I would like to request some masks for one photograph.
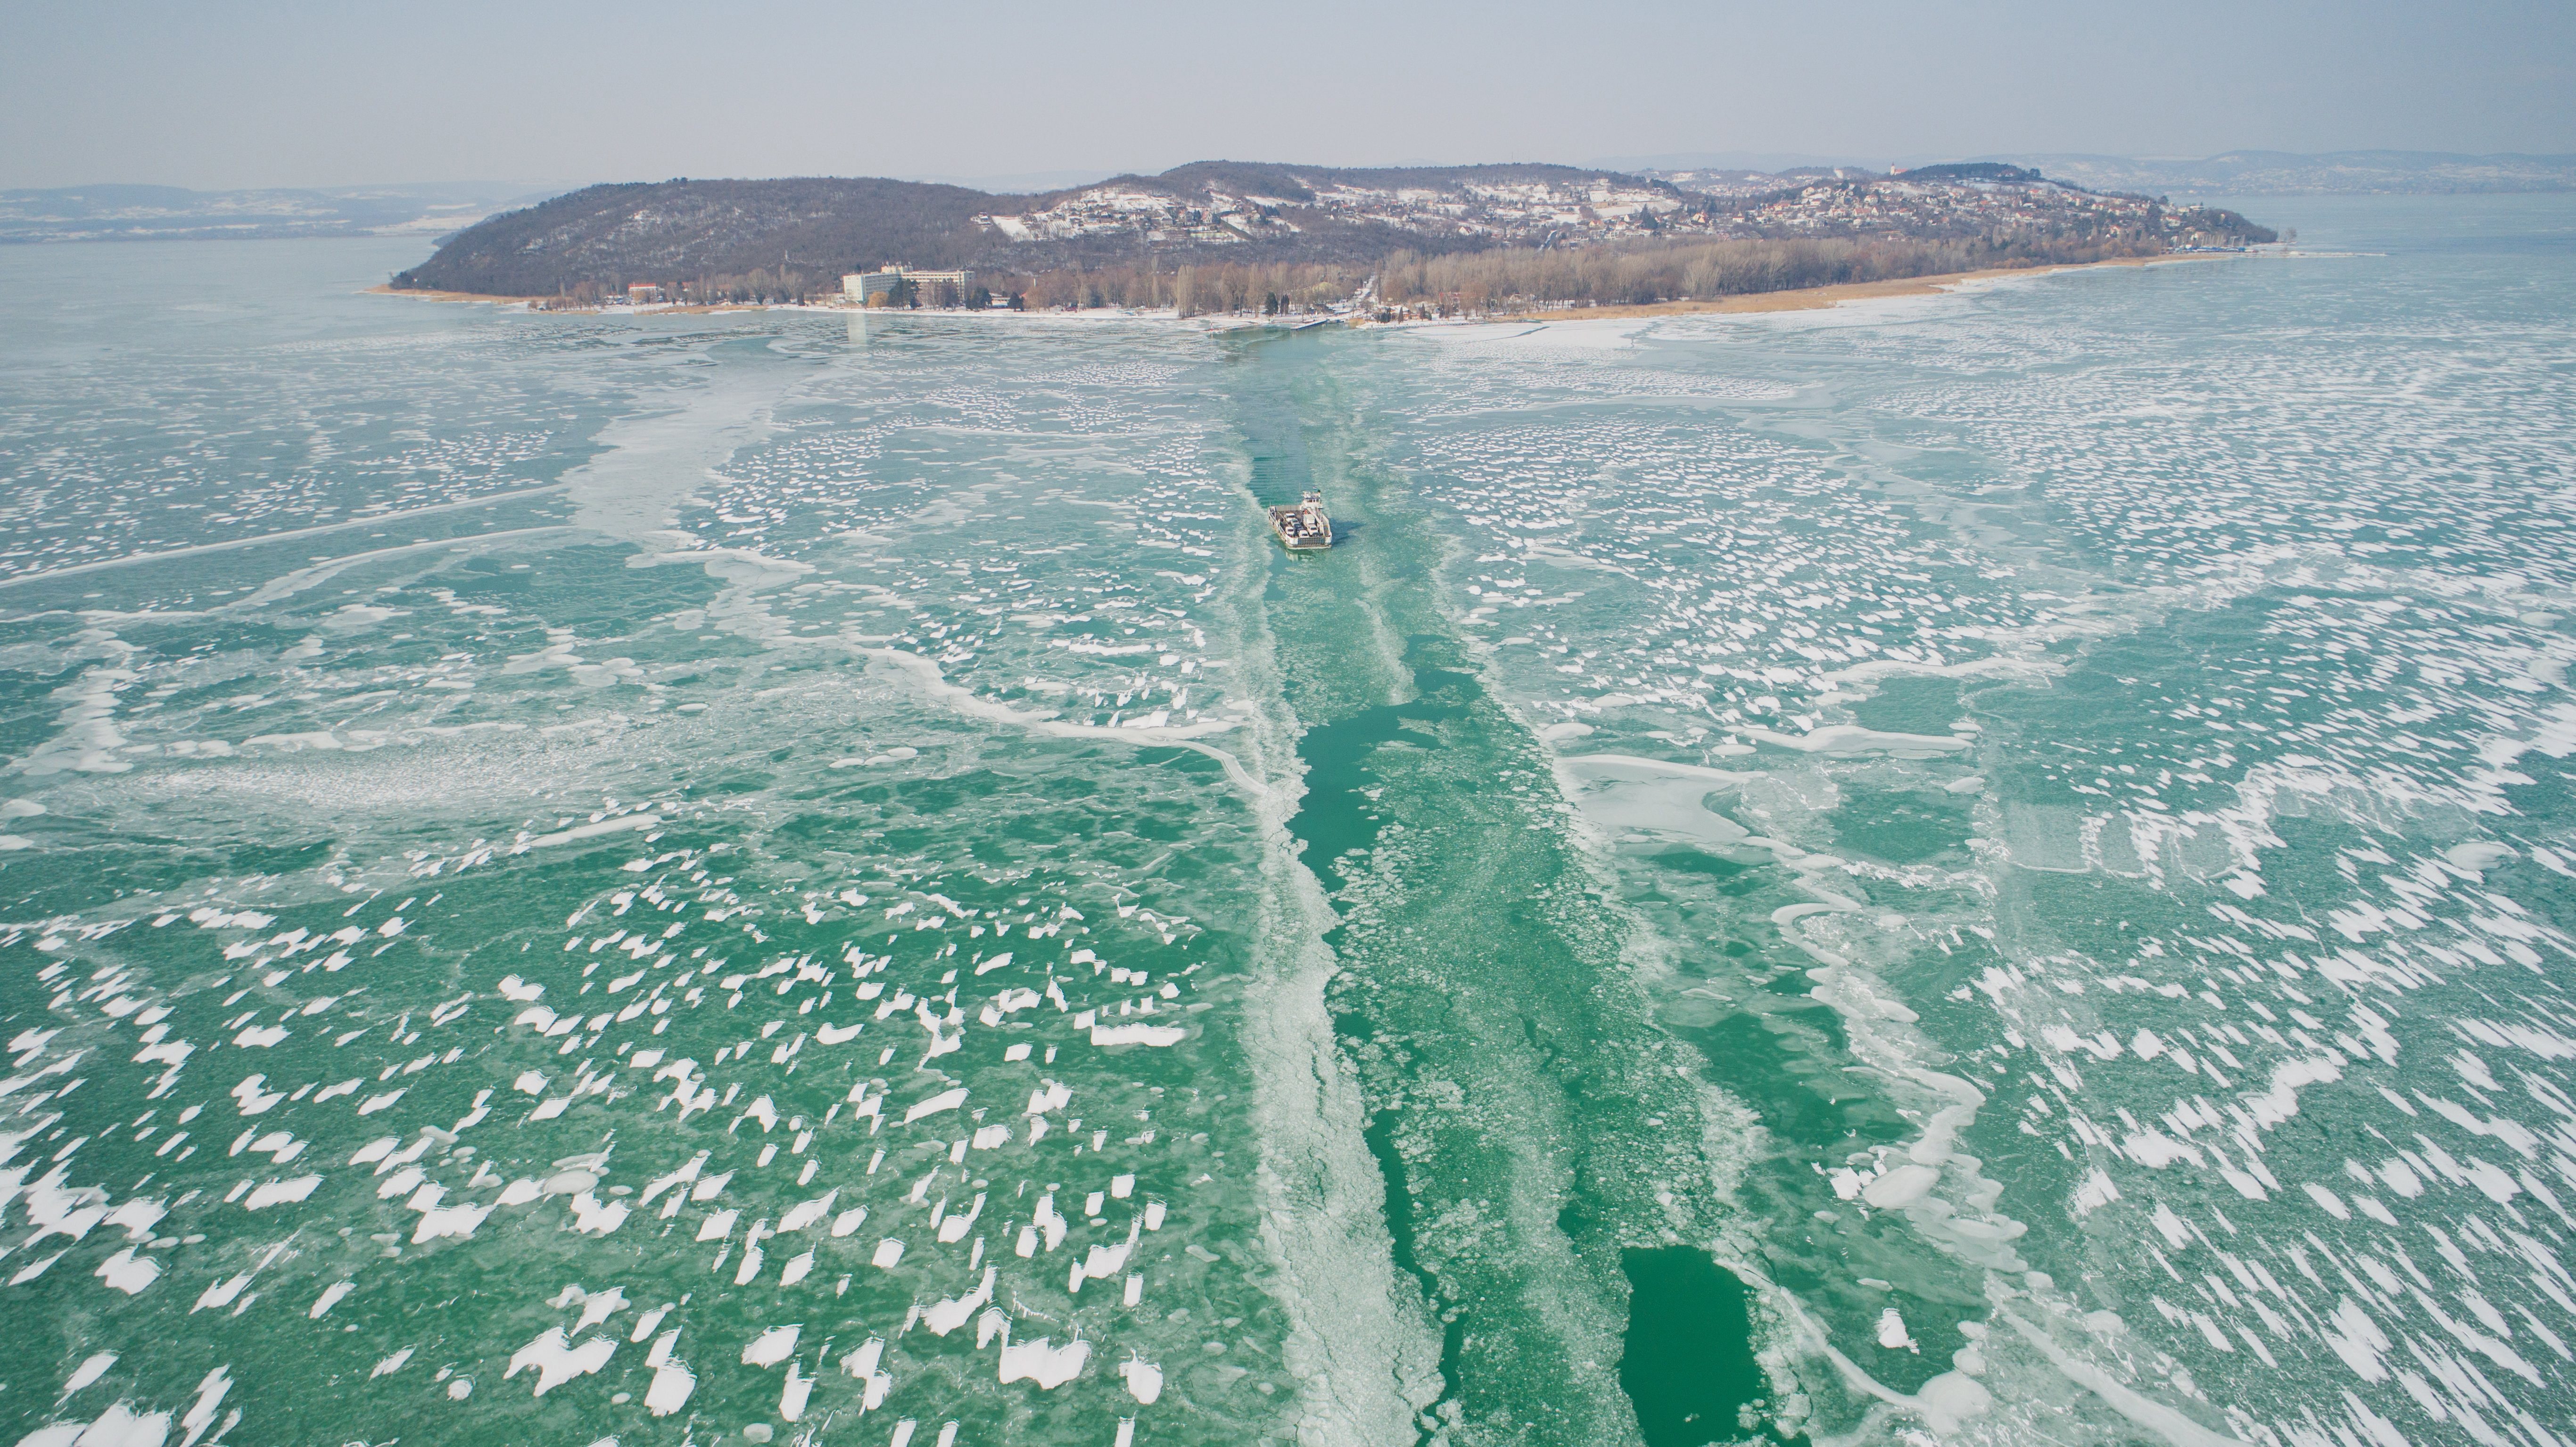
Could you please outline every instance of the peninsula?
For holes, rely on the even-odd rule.
[[[529,299],[534,305],[832,303],[1033,308],[1121,306],[1271,315],[1331,312],[1385,318],[1569,307],[1661,305],[1998,270],[2143,258],[2271,243],[2275,233],[2233,212],[2075,185],[1997,162],[1896,171],[1634,174],[1542,164],[1360,169],[1207,161],[1040,195],[1010,195],[886,179],[691,180],[595,186],[485,220],[454,235],[426,262],[394,277],[391,290]]]

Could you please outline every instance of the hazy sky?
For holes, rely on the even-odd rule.
[[[1356,164],[1402,161],[1561,160],[1692,152],[1794,152],[1871,159],[2040,151],[2196,156],[2233,148],[2576,152],[2576,3],[2182,0],[2120,6],[2031,0],[1980,3],[1621,0],[1428,6],[1393,0],[1273,0],[1269,3],[699,3],[143,3],[91,2],[14,7],[0,51],[0,186],[146,181],[206,188],[521,178],[552,181],[779,174],[999,174],[1160,167],[1214,157]]]

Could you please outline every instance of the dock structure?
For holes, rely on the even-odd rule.
[[[1285,546],[1292,551],[1326,550],[1333,545],[1335,535],[1320,492],[1307,491],[1299,505],[1268,508],[1269,522]]]

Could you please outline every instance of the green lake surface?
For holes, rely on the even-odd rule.
[[[0,1323],[0,1441],[34,1444],[993,1444],[2562,1443],[2576,1438],[2576,797],[2576,201],[2497,197],[2241,200],[2305,252],[2066,273],[1814,313],[1287,332],[1084,319],[772,312],[553,316],[364,294],[413,241],[16,247],[0,265]],[[1323,491],[1340,544],[1291,557],[1260,507]]]

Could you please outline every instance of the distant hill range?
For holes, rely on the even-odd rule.
[[[2130,253],[2272,241],[2272,233],[2230,212],[2167,205],[2150,197],[2099,193],[2005,164],[1935,166],[1903,175],[1784,175],[1757,185],[1700,186],[1691,174],[1643,175],[1543,164],[1368,169],[1205,161],[1038,195],[998,195],[956,186],[877,179],[679,180],[591,187],[483,221],[451,238],[430,260],[395,277],[396,287],[517,296],[557,296],[652,281],[712,295],[741,289],[700,285],[710,278],[755,278],[749,293],[768,296],[783,277],[791,294],[836,285],[838,273],[893,262],[926,269],[970,268],[999,279],[1089,269],[1197,265],[1355,265],[1401,251],[1434,256],[1506,248],[1633,246],[1662,242],[1803,239],[2019,242]]]
[[[129,240],[274,239],[326,236],[394,235],[443,236],[504,208],[538,202],[554,190],[507,182],[446,185],[250,190],[208,192],[161,186],[116,184],[44,189],[0,190],[0,243]]]
[[[2348,151],[2318,154],[2241,150],[2203,158],[2143,158],[2067,153],[2017,153],[1972,157],[1969,161],[2012,164],[2093,189],[2162,195],[2449,194],[2576,190],[2576,155],[2485,155],[2389,150]],[[1884,175],[1894,166],[1913,166],[1920,175],[1923,162],[1872,163],[1849,159],[1723,153],[1621,158],[1600,163],[1651,177],[1695,176],[1704,186],[1747,194],[1776,187],[1784,177]]]
[[[2576,190],[2576,155],[2464,154],[2378,150],[2308,154],[2247,150],[2199,159],[2132,158],[2074,154],[2029,154],[1985,158],[2029,166],[2088,187],[2168,194],[2267,195],[2306,194],[2453,194]]]

